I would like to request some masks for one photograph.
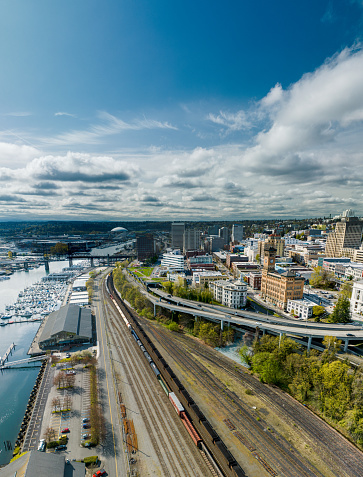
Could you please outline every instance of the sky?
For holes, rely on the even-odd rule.
[[[363,216],[363,0],[307,0],[303,2],[259,0],[194,1],[138,0],[0,0],[0,220],[220,220],[334,216],[349,208]]]

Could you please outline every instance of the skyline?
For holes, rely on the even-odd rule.
[[[359,0],[315,2],[308,0],[303,8],[285,0],[274,6],[265,1],[250,6],[233,0],[223,7],[215,2],[179,2],[123,1],[110,0],[106,5],[97,0],[55,3],[19,0],[15,2],[5,1],[0,4],[0,56],[2,63],[0,75],[0,220],[52,219],[65,220],[225,220],[333,216],[350,207],[362,216],[363,150],[363,52],[361,41],[363,21],[363,3]]]

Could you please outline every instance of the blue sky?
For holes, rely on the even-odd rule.
[[[2,219],[60,218],[97,220],[164,219],[231,219],[333,215],[349,207],[362,215],[363,149],[363,52],[362,48],[363,2],[359,0],[290,2],[203,1],[190,2],[99,0],[56,1],[42,0],[0,0],[0,202]]]

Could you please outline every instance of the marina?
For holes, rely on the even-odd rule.
[[[39,368],[36,364],[24,364],[22,368],[10,364],[24,359],[23,363],[29,362],[28,350],[39,327],[47,315],[61,306],[68,287],[67,282],[60,282],[56,280],[43,281],[42,278],[47,276],[43,266],[26,271],[16,271],[9,279],[0,282],[0,355],[2,361],[12,343],[16,345],[8,356],[6,363],[7,369],[3,369],[0,374],[0,437],[11,445],[0,447],[0,466],[9,462],[12,456],[11,446],[14,446],[27,406],[28,400],[38,374]],[[64,272],[68,268],[68,260],[50,262],[50,275]],[[86,265],[85,261],[79,267],[78,263],[74,266],[73,273],[68,274],[69,280],[80,274]]]

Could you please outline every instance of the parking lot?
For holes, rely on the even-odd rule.
[[[47,434],[47,429],[50,428],[54,431],[55,441],[62,435],[67,435],[67,441],[66,448],[56,451],[52,449],[47,450],[47,452],[61,452],[69,459],[80,459],[95,454],[95,450],[91,448],[87,448],[82,446],[89,434],[90,429],[89,419],[90,415],[90,378],[88,369],[82,364],[77,364],[69,374],[74,376],[74,384],[73,388],[69,388],[57,389],[57,386],[53,384],[50,390],[45,408],[43,421],[41,431],[41,437],[45,438]],[[57,363],[54,376],[70,365],[66,363]],[[58,398],[62,409],[70,406],[70,410],[65,410],[54,412],[56,409],[55,403]]]

